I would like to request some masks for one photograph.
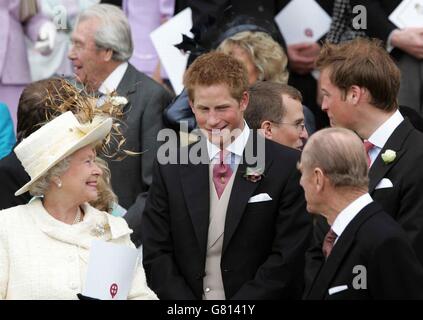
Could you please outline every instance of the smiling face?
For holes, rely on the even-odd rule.
[[[110,62],[110,55],[107,50],[98,48],[95,43],[94,36],[100,25],[100,20],[92,18],[78,22],[71,36],[72,45],[68,55],[69,58],[72,62],[77,80],[92,89],[97,90],[108,75],[108,68],[106,67]]]
[[[196,86],[194,90],[194,99],[190,103],[199,127],[207,134],[209,141],[217,145],[223,144],[225,145],[230,143],[231,137],[237,137],[244,127],[244,119],[243,115],[248,103],[248,93],[244,92],[241,101],[237,101],[231,94],[227,86],[222,84],[207,86]]]
[[[96,154],[92,146],[87,146],[75,152],[70,158],[70,163],[69,168],[60,178],[62,182],[62,186],[61,191],[76,198],[77,202],[80,203],[89,202],[97,199],[98,194],[97,187],[98,178],[102,175],[102,171],[95,162]]]

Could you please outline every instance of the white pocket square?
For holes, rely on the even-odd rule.
[[[390,179],[384,178],[376,185],[375,190],[379,189],[388,188],[392,188],[393,186],[393,185]]]
[[[261,202],[270,201],[273,199],[269,196],[270,195],[266,193],[263,193],[256,195],[250,198],[248,202],[249,203],[254,203]]]
[[[334,294],[348,289],[348,286],[346,285],[341,285],[343,286],[338,286],[330,288],[328,291],[329,295],[333,295]]]

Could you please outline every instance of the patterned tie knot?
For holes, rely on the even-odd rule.
[[[336,238],[337,240],[337,235],[333,230],[332,228],[331,228],[326,235],[324,239],[322,250],[325,257],[327,258],[330,254],[334,245]]]

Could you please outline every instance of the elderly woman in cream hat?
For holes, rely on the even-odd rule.
[[[7,299],[77,299],[77,294],[83,291],[91,242],[95,239],[133,247],[129,235],[131,231],[124,220],[96,209],[87,203],[97,198],[97,183],[102,171],[96,163],[96,155],[95,146],[111,133],[112,119],[102,116],[95,116],[85,124],[81,124],[72,112],[68,111],[47,123],[20,143],[14,151],[31,178],[29,182],[16,192],[16,196],[29,190],[32,195],[39,196],[28,204],[11,208],[0,212],[0,298]],[[157,299],[156,295],[147,287],[143,266],[138,264],[129,294],[128,299]]]

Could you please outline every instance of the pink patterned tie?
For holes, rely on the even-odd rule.
[[[368,141],[369,140],[364,140],[363,144],[364,144],[365,149],[367,158],[368,167],[370,167],[371,163],[371,159],[369,155],[369,152],[375,145]]]
[[[223,151],[220,151],[219,154],[220,163],[216,164],[213,165],[213,181],[219,200],[232,174],[232,170],[229,164],[225,164],[223,160],[224,160],[224,155]]]

